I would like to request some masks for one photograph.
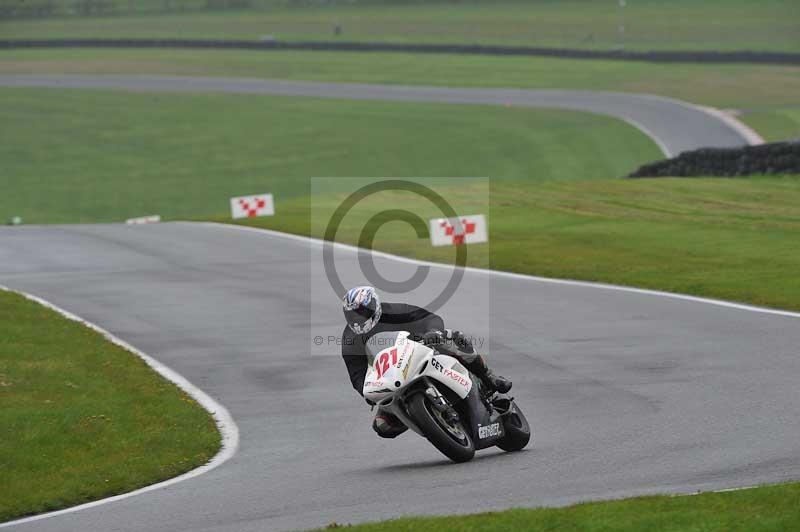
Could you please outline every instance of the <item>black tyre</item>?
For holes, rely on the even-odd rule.
[[[439,411],[434,408],[425,393],[418,393],[411,398],[408,408],[408,413],[426,437],[437,449],[454,462],[466,462],[472,459],[475,453],[475,448],[470,436],[461,423],[451,424],[447,422]]]
[[[529,442],[531,438],[531,430],[528,421],[520,409],[512,401],[510,410],[503,418],[505,435],[496,445],[501,449],[508,452],[518,451],[524,448]]]

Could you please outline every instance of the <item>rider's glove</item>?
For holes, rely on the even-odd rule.
[[[427,346],[432,348],[439,353],[451,356],[456,356],[458,350],[447,333],[437,330],[431,330],[423,335],[422,343],[423,343]]]
[[[445,333],[439,330],[434,329],[427,332],[422,335],[421,342],[425,345],[431,347],[439,345],[444,343],[446,339]]]
[[[458,349],[467,353],[474,353],[474,348],[470,339],[460,331],[456,330],[445,329],[445,335],[448,341],[452,342]]]

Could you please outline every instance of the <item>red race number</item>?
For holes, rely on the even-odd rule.
[[[391,365],[395,365],[397,363],[398,355],[396,348],[393,348],[389,351],[383,351],[376,361],[374,366],[377,374],[377,379],[381,378]]]

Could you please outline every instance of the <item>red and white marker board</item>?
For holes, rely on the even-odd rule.
[[[467,215],[456,218],[439,218],[430,220],[430,230],[431,242],[433,246],[457,245],[479,243],[488,241],[488,234],[487,223],[484,215],[478,214],[474,215]]]
[[[253,217],[268,216],[274,215],[274,206],[272,194],[261,194],[257,195],[236,197],[230,199],[231,213],[233,219]]]

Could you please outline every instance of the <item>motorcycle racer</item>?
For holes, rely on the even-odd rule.
[[[412,338],[433,348],[439,352],[456,358],[490,390],[505,393],[509,391],[512,384],[509,380],[494,374],[488,367],[482,356],[476,352],[470,340],[462,332],[445,329],[443,318],[423,308],[403,303],[382,303],[375,289],[370,286],[359,286],[349,290],[342,299],[343,311],[347,324],[342,335],[342,354],[353,388],[361,395],[368,366],[367,345],[371,337],[379,332],[408,331]],[[393,415],[378,408],[372,427],[380,437],[393,438],[407,430],[406,426]]]

